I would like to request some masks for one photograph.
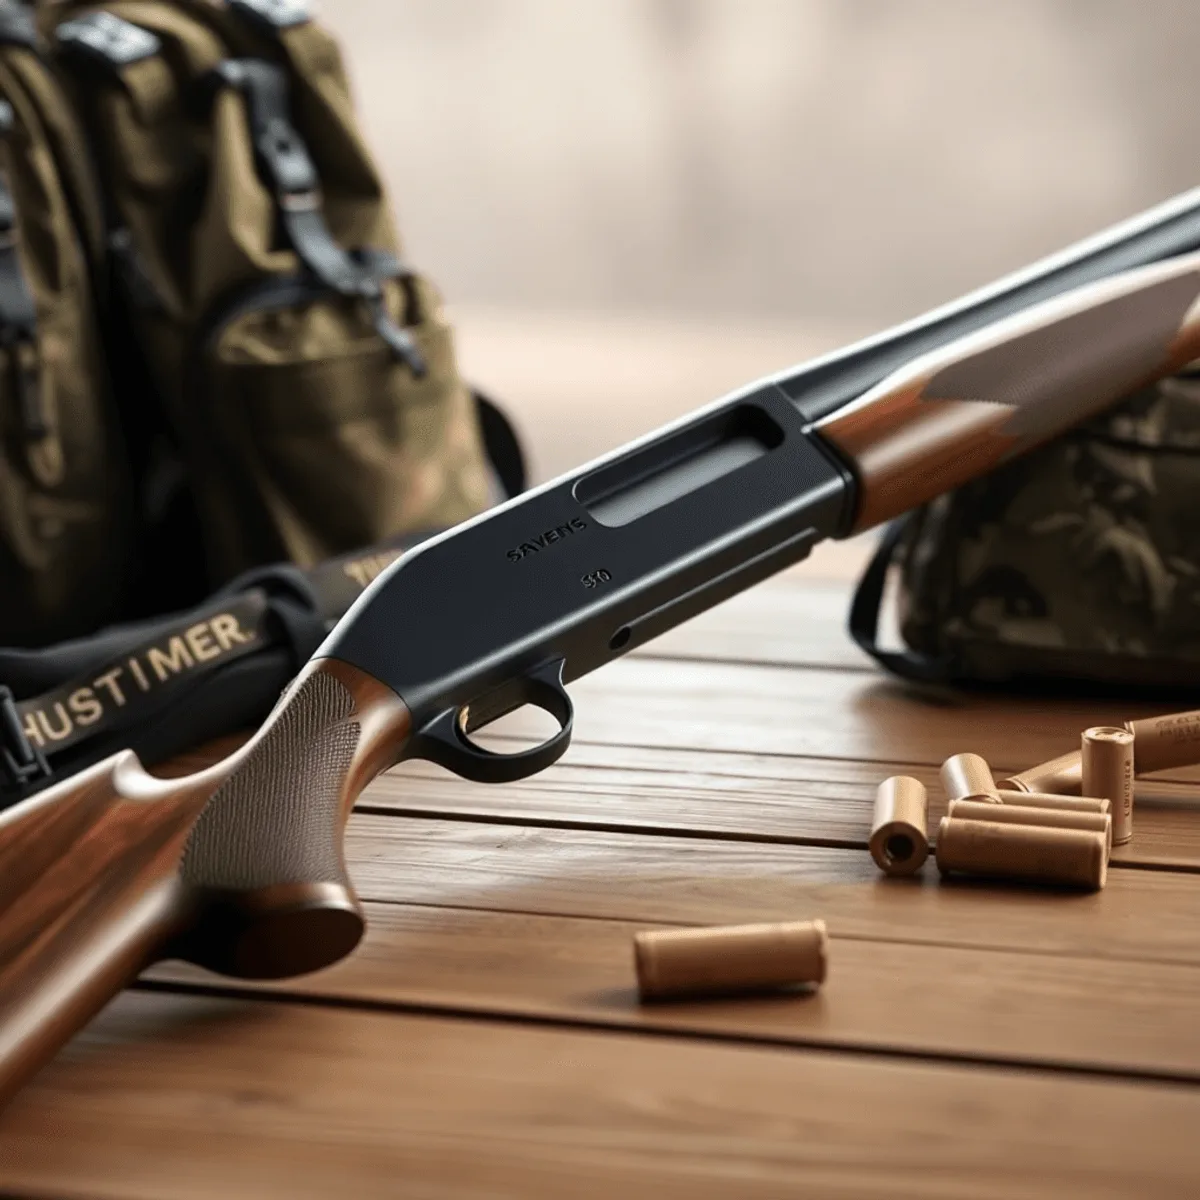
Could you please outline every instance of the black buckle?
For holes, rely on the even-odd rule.
[[[3,0],[0,4],[0,44],[18,45],[33,50],[37,48],[38,42],[37,29],[33,14],[28,8],[14,0]]]
[[[264,180],[284,207],[313,208],[319,206],[319,180],[315,166],[302,138],[290,121],[287,76],[282,68],[266,61],[247,59],[223,60],[213,71],[220,83],[241,93],[246,101],[252,141]]]
[[[52,772],[43,753],[31,744],[22,727],[12,691],[6,686],[0,685],[0,783],[9,788],[23,789],[33,782],[50,779]]]
[[[307,23],[311,20],[306,0],[227,0],[229,9],[264,31],[274,34],[286,29]]]
[[[161,49],[161,41],[156,35],[107,11],[97,11],[69,20],[59,25],[55,31],[55,37],[60,46],[115,72],[158,54]]]
[[[288,75],[279,65],[258,59],[225,60],[212,71],[212,83],[236,89],[244,97],[259,173],[274,195],[284,235],[307,269],[326,286],[344,296],[360,299],[367,304],[372,324],[395,358],[404,362],[418,379],[426,373],[426,363],[412,336],[392,319],[385,306],[382,285],[376,273],[363,261],[337,244],[330,233],[321,205],[320,179],[302,136],[289,119]]]

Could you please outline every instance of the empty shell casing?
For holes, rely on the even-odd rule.
[[[1200,709],[1128,722],[1124,725],[1134,736],[1135,769],[1139,775],[1175,767],[1200,764]]]
[[[1080,829],[1104,834],[1107,850],[1111,852],[1112,836],[1112,822],[1109,813],[1025,806],[1012,803],[991,804],[984,802],[966,800],[950,802],[948,815],[957,820],[991,820],[1006,823],[1048,827]]]
[[[1084,794],[1108,798],[1112,804],[1113,843],[1120,846],[1132,838],[1133,821],[1134,734],[1123,728],[1101,726],[1085,730],[1082,735],[1082,784]]]
[[[909,875],[918,871],[927,857],[929,848],[927,825],[927,796],[925,786],[912,777],[897,776],[886,779],[877,789],[869,848],[876,863],[887,875]]]
[[[998,788],[1033,792],[1078,795],[1082,787],[1081,752],[1076,750],[1032,767],[999,781]]]
[[[1018,791],[1001,788],[998,792],[1003,803],[1032,807],[1082,812],[1107,813],[1111,812],[1111,803],[1107,798]]]
[[[1072,886],[1094,890],[1104,887],[1107,873],[1107,844],[1103,833],[1080,830],[943,817],[939,827],[936,851],[938,867],[944,873],[959,872],[981,876]]]
[[[802,983],[821,983],[826,977],[827,935],[823,920],[645,932],[634,935],[635,962],[640,995],[647,999],[764,989]]]
[[[985,801],[999,802],[998,791],[989,765],[981,756],[971,753],[961,753],[948,758],[940,767],[940,777],[948,800],[963,799],[977,799]]]

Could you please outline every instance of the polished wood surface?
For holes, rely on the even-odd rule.
[[[1188,254],[1114,276],[1042,303],[912,361],[853,402],[817,423],[817,427],[853,468],[860,485],[855,530],[869,529],[979,476],[1091,416],[1148,383],[1178,371],[1200,355],[1200,255]]]
[[[348,665],[327,660],[308,666],[255,737],[228,757],[194,774],[168,781],[147,775],[132,752],[123,752],[0,814],[0,1104],[12,1096],[31,1074],[145,966],[169,954],[239,975],[281,976],[327,964],[349,952],[361,937],[362,918],[343,871],[340,837],[354,800],[365,784],[398,756],[408,731],[407,711],[391,691]],[[279,879],[223,875],[229,854],[229,822],[243,848],[291,846],[286,865],[319,860],[303,842],[324,837],[337,840],[332,854],[342,871],[332,878],[291,873]],[[291,794],[276,796],[258,782],[288,776],[271,761],[287,749],[287,730],[310,725],[320,766],[322,738],[337,738],[342,727],[350,740],[340,778],[324,781],[312,773],[287,781]],[[312,798],[322,785],[334,795],[332,828],[323,831],[314,817],[298,830],[289,817],[291,801]],[[329,729],[321,690],[345,697],[341,721]]]
[[[991,883],[940,883],[930,863],[917,879],[883,879],[865,851],[875,785],[888,774],[915,774],[930,790],[932,828],[944,808],[936,768],[953,751],[974,749],[1010,771],[1072,746],[1082,726],[1152,714],[1156,705],[917,693],[884,680],[853,658],[827,582],[808,607],[802,567],[714,628],[712,660],[701,637],[683,631],[575,685],[578,739],[563,761],[533,780],[498,787],[466,783],[429,764],[403,763],[366,788],[345,830],[346,863],[368,921],[358,950],[329,969],[292,979],[234,982],[177,961],[155,966],[38,1075],[0,1115],[0,1192],[16,1195],[206,1200],[211,1197],[544,1197],[577,1196],[1184,1197],[1200,1190],[1200,1154],[1192,1128],[1200,1115],[1200,790],[1177,771],[1169,782],[1140,782],[1133,843],[1115,855],[1106,889],[1091,896]],[[818,917],[830,928],[829,978],[818,993],[651,1005],[637,1003],[631,937],[641,929]]]

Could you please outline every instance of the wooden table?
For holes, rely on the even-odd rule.
[[[1112,704],[914,694],[875,673],[842,634],[846,585],[813,581],[800,569],[763,586],[575,686],[578,739],[562,764],[527,782],[489,789],[413,763],[369,788],[350,825],[346,852],[371,920],[361,951],[333,970],[266,988],[240,987],[173,965],[154,970],[110,1007],[0,1116],[0,1189],[19,1197],[674,1197],[1190,1197],[1200,1192],[1200,800],[1180,784],[1141,789],[1134,845],[1118,853],[1107,890],[1095,895],[939,882],[932,865],[914,882],[881,879],[863,847],[877,781],[901,768],[933,784],[937,762],[956,750],[978,750],[1000,768],[1018,768],[1073,746],[1083,725],[1145,712]],[[832,932],[829,982],[818,994],[640,1008],[633,987],[631,934],[644,927],[823,916]]]

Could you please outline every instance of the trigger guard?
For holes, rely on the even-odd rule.
[[[488,750],[472,742],[460,716],[469,706],[456,706],[445,710],[423,726],[416,740],[414,755],[437,763],[469,780],[488,783],[511,782],[534,774],[557,761],[569,746],[573,729],[574,707],[562,683],[562,673],[565,663],[560,659],[535,670],[519,681],[521,703],[513,708],[531,705],[542,709],[559,721],[560,729],[547,740],[534,747],[508,754]]]

